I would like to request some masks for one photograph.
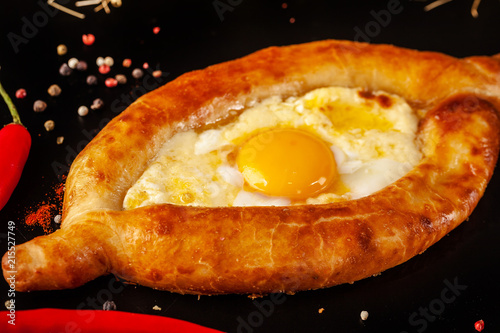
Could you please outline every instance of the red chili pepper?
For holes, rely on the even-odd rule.
[[[0,83],[0,93],[4,99],[10,111],[13,118],[13,122],[3,127],[0,131],[0,210],[5,206],[19,181],[31,147],[31,138],[29,133],[26,128],[22,125],[19,115],[12,101]]]
[[[159,332],[172,333],[182,333],[186,332],[195,333],[221,333],[220,331],[185,321],[177,319],[159,316],[115,311],[91,310],[36,309],[38,310],[15,310],[14,315],[9,311],[0,311],[0,331],[5,332],[60,332],[103,333],[111,332],[130,333],[155,333]],[[15,326],[7,323],[14,318]],[[5,331],[1,329],[5,327]]]

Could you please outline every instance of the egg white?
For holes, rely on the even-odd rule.
[[[322,204],[340,200],[356,199],[372,194],[402,177],[420,161],[421,153],[415,137],[419,120],[408,104],[400,97],[381,92],[374,93],[389,99],[391,105],[382,105],[373,99],[363,97],[361,90],[338,87],[329,87],[314,90],[301,97],[293,97],[283,100],[276,95],[246,110],[233,123],[199,133],[192,131],[176,133],[162,148],[158,157],[128,191],[124,200],[124,208],[128,209],[160,203],[213,207],[220,206],[279,206],[295,204]],[[340,179],[347,190],[342,193],[324,193],[301,202],[294,202],[288,198],[268,196],[250,191],[244,185],[243,176],[229,156],[246,140],[257,132],[278,127],[302,129],[314,134],[329,144],[334,155]]]

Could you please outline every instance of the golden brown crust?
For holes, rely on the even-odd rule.
[[[466,219],[481,197],[492,174],[498,156],[500,127],[497,110],[500,106],[500,61],[492,57],[472,57],[461,60],[433,52],[419,52],[386,45],[372,45],[341,41],[322,41],[311,43],[263,50],[243,58],[189,73],[142,97],[107,125],[74,161],[67,179],[62,228],[53,234],[37,238],[17,247],[17,268],[16,287],[19,291],[72,288],[108,272],[150,287],[184,293],[204,294],[289,292],[327,287],[368,277],[401,263],[422,252]],[[420,164],[407,175],[379,192],[362,199],[317,206],[201,208],[158,205],[123,211],[122,204],[125,194],[154,158],[163,143],[177,131],[213,123],[243,109],[254,102],[273,95],[300,95],[312,89],[324,86],[361,87],[370,91],[383,90],[403,97],[416,108],[421,119],[418,135],[424,156]],[[5,255],[3,261],[4,275],[8,270]]]

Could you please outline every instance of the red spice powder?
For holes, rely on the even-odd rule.
[[[42,204],[36,211],[31,213],[26,217],[25,221],[26,225],[32,226],[37,225],[42,226],[44,233],[48,233],[52,232],[52,212],[56,210],[57,206],[54,204]]]
[[[28,213],[25,219],[26,225],[31,226],[40,226],[46,234],[53,232],[53,219],[57,214],[61,214],[64,192],[64,183],[56,184],[52,189],[53,193],[46,194],[47,200],[43,202],[36,207],[36,210],[32,208]]]
[[[57,202],[57,203],[61,205],[63,201],[64,191],[65,190],[64,183],[59,183],[61,184],[56,185],[54,189],[55,191],[55,197],[54,197]]]

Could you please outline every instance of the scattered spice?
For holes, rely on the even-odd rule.
[[[105,85],[110,88],[116,87],[118,83],[118,81],[114,78],[107,78],[105,81]]]
[[[52,84],[47,90],[49,95],[55,97],[55,96],[59,96],[61,94],[62,90],[57,84]]]
[[[104,64],[100,66],[99,67],[99,72],[102,74],[106,74],[110,72],[110,66],[109,66],[105,64]]]
[[[128,59],[124,59],[122,63],[122,66],[127,68],[131,66],[132,62],[132,60],[127,58]]]
[[[95,41],[95,36],[92,34],[85,34],[83,35],[82,36],[82,40],[84,44],[88,46],[92,45]]]
[[[125,75],[121,74],[117,74],[115,77],[115,80],[116,78],[118,84],[125,84],[127,83],[127,79]]]
[[[161,307],[160,307],[157,305],[155,305],[155,307],[154,305],[152,309],[157,311],[161,311],[162,310]]]
[[[149,65],[146,61],[143,65],[144,70],[145,69],[148,69],[149,67]]]
[[[81,60],[77,63],[76,68],[79,71],[86,71],[88,67],[88,65],[86,61]]]
[[[26,225],[31,226],[38,225],[42,227],[44,232],[48,233],[52,232],[51,220],[52,222],[51,216],[52,212],[56,210],[57,206],[54,204],[47,203],[43,203],[36,211],[31,213],[26,217],[25,221]]]
[[[295,23],[295,17],[294,19],[293,17],[289,19],[289,21],[291,24]]]
[[[53,188],[55,195],[54,197],[56,201],[58,204],[62,204],[64,194],[65,186],[64,188],[64,183],[59,183],[61,184],[58,184],[54,187]],[[65,177],[62,178],[65,179]]]
[[[365,321],[366,320],[367,320],[369,315],[368,311],[363,311],[365,310],[361,311],[360,316],[361,320]]]
[[[44,124],[45,129],[49,132],[50,131],[54,130],[55,126],[55,122],[52,120],[47,120]]]
[[[60,224],[62,219],[62,215],[60,214],[59,214],[54,217],[54,221],[56,224]]]
[[[96,110],[102,108],[104,104],[103,100],[99,98],[98,98],[94,100],[90,108],[93,110]]]
[[[324,308],[320,308],[318,311],[319,314],[322,314],[324,312]]]
[[[475,329],[480,332],[484,329],[484,321],[482,320],[477,321],[474,325]]]
[[[114,301],[111,301],[107,300],[103,305],[103,310],[108,311],[113,311],[117,309],[116,305]]]
[[[36,112],[43,112],[47,107],[47,103],[41,100],[37,100],[34,102],[33,109]]]
[[[68,76],[72,73],[72,69],[67,65],[69,64],[63,63],[59,69],[59,71],[60,75],[64,76]]]
[[[158,27],[154,27],[153,29],[153,33],[155,34],[158,34],[160,31],[160,27],[156,26]]]
[[[62,44],[61,44],[57,46],[57,54],[61,56],[66,54],[67,53],[67,49],[66,45]]]
[[[137,68],[132,71],[132,77],[136,79],[140,79],[143,75],[143,71],[139,68]]]
[[[64,194],[65,187],[64,186],[64,182],[56,184],[52,186],[50,193],[45,194],[47,199],[35,207],[31,207],[26,211],[25,224],[29,226],[37,226],[41,227],[46,234],[53,231],[53,227],[52,222],[53,220],[51,216],[60,215],[62,212],[62,206]],[[66,177],[63,174],[63,181],[64,181]]]
[[[21,99],[25,98],[27,95],[27,93],[25,89],[21,88],[22,89],[18,89],[15,94],[16,98]]]
[[[85,106],[83,105],[79,107],[77,112],[78,112],[79,115],[82,116],[82,117],[87,115],[89,111],[89,109]]]
[[[282,8],[285,9],[289,6],[288,5],[287,3],[282,3]]]
[[[75,69],[79,61],[77,58],[73,57],[68,60],[68,64],[69,68],[74,69]]]
[[[64,142],[64,138],[63,136],[59,136],[58,138],[57,136],[56,142],[58,145],[62,144]]]
[[[110,66],[111,68],[114,64],[114,59],[112,57],[108,56],[104,58],[104,64]]]
[[[97,77],[94,75],[89,75],[86,80],[86,83],[89,85],[97,85],[98,81]]]

